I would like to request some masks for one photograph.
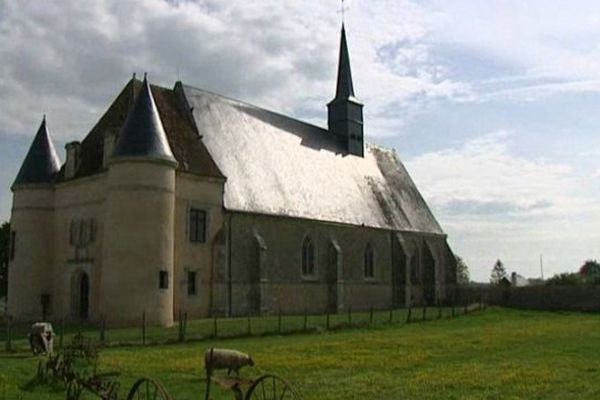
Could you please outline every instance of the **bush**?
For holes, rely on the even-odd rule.
[[[581,277],[578,273],[561,273],[555,275],[551,278],[547,280],[546,285],[551,286],[574,286],[579,285],[583,283],[583,279]]]

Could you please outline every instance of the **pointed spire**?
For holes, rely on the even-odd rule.
[[[348,153],[362,157],[364,153],[363,124],[363,105],[355,98],[350,65],[349,55],[344,25],[342,24],[338,71],[336,94],[335,98],[328,104],[328,123],[329,131],[335,135],[347,149]]]
[[[13,186],[24,184],[47,183],[51,183],[60,168],[60,161],[46,126],[46,116],[44,115],[42,122],[25,158],[14,182]]]
[[[142,157],[174,162],[176,161],[170,148],[150,86],[144,74],[144,80],[140,91],[134,103],[120,132],[112,157]]]
[[[354,91],[352,79],[349,55],[344,24],[342,24],[339,58],[337,82],[337,86],[336,95],[334,101],[339,100],[346,100],[354,96]]]

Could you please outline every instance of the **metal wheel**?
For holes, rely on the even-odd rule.
[[[45,382],[47,378],[47,366],[45,361],[39,361],[37,371],[37,377],[38,381]]]
[[[163,386],[158,382],[148,378],[140,378],[134,384],[130,390],[126,400],[173,400],[169,394]]]
[[[286,399],[293,400],[302,400],[302,398],[298,392],[286,381],[279,377],[274,375],[263,375],[253,383],[246,394],[245,400],[282,400]]]
[[[66,393],[66,399],[69,400],[79,400],[83,389],[81,385],[76,380],[72,380],[67,384]]]

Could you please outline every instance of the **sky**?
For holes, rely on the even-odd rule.
[[[600,5],[597,1],[475,0],[346,0],[345,20],[356,95],[365,105],[365,140],[396,149],[447,235],[452,249],[466,261],[474,281],[488,281],[492,265],[500,258],[509,273],[515,271],[527,277],[540,277],[542,254],[545,276],[578,269],[586,259],[600,258],[600,49]],[[44,114],[63,162],[65,143],[83,138],[134,73],[147,72],[151,83],[171,87],[177,80],[287,114],[320,126],[326,126],[326,103],[334,96],[341,17],[339,0],[306,1],[302,0],[200,0],[196,1],[122,0],[0,1],[0,220],[9,220],[12,197],[9,188]]]

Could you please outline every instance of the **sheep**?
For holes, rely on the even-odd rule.
[[[227,373],[229,376],[232,370],[238,375],[241,368],[247,365],[250,366],[254,366],[254,361],[249,355],[239,351],[230,349],[209,348],[204,352],[205,368],[208,376],[212,376],[213,371],[219,369],[228,369]]]
[[[53,352],[53,343],[54,333],[53,328],[51,323],[45,322],[38,322],[31,325],[30,332],[28,336],[31,349],[34,355],[41,353],[52,354]]]

